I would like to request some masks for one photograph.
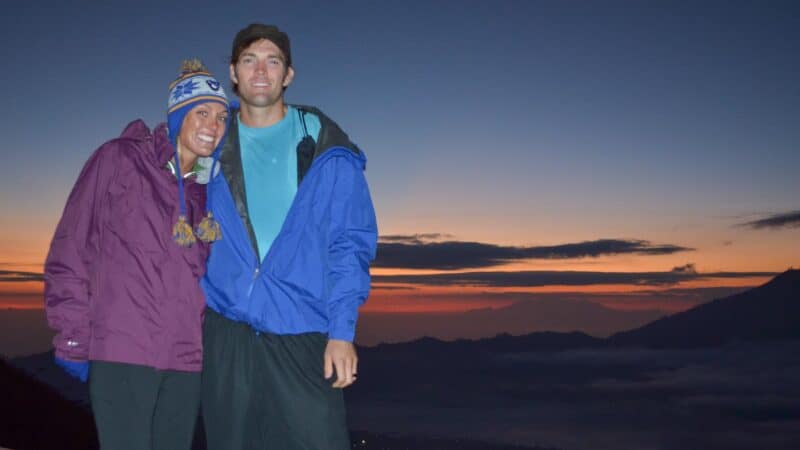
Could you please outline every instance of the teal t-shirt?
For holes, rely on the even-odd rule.
[[[283,119],[274,125],[263,128],[251,128],[239,122],[239,135],[248,210],[258,244],[259,257],[262,261],[280,230],[297,191],[297,146],[304,136],[303,125],[296,108],[289,106]],[[318,118],[311,114],[305,114],[305,123],[309,134],[316,142],[321,126]]]

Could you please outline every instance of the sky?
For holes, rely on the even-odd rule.
[[[234,33],[251,22],[275,23],[290,35],[296,76],[286,95],[289,102],[316,105],[337,121],[368,156],[367,176],[377,213],[382,243],[373,270],[373,293],[363,312],[456,312],[476,308],[498,308],[537,297],[583,299],[619,309],[682,310],[727,292],[762,283],[774,274],[800,265],[800,126],[800,7],[796,2],[714,1],[697,2],[577,1],[235,2],[131,2],[71,1],[13,2],[0,18],[1,96],[9,103],[0,122],[3,163],[0,167],[0,307],[41,308],[41,273],[49,242],[72,184],[90,153],[138,117],[152,126],[165,119],[167,88],[184,57],[200,57],[219,78],[228,81],[228,58]]]

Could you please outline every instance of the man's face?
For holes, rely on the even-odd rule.
[[[211,155],[220,142],[226,130],[228,111],[224,105],[216,102],[208,102],[197,105],[186,114],[178,138],[180,150],[188,152],[185,156],[193,160],[199,157],[207,157]]]
[[[242,51],[237,62],[230,65],[230,75],[233,82],[237,84],[238,92],[241,102],[251,106],[263,107],[272,106],[282,99],[283,89],[291,83],[294,73],[293,69],[285,65],[285,57],[279,48],[272,41],[262,39],[254,42]]]

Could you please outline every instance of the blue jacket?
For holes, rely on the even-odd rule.
[[[232,320],[249,323],[256,330],[280,334],[325,332],[331,339],[354,340],[358,308],[368,297],[370,286],[369,263],[375,257],[377,242],[376,219],[364,173],[366,157],[331,120],[313,108],[301,107],[303,112],[318,115],[322,126],[317,143],[307,136],[298,147],[298,190],[281,229],[264,258],[260,263],[246,203],[236,120],[232,121],[227,142],[219,157],[222,175],[214,176],[208,186],[208,206],[221,228],[223,238],[212,245],[206,274],[201,281],[210,308]]]

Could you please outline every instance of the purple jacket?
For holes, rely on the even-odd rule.
[[[172,228],[179,214],[177,179],[165,166],[174,152],[167,137],[165,124],[158,125],[152,134],[141,119],[128,124],[120,137],[103,144],[86,163],[69,197],[52,241],[45,265],[45,305],[49,325],[58,332],[53,341],[56,357],[75,361],[97,360],[145,365],[158,369],[200,371],[202,363],[201,328],[206,300],[197,280],[204,274],[209,245],[199,241],[190,248],[179,247],[172,239]],[[205,201],[205,187],[187,179],[186,188],[186,204],[189,223],[194,226],[203,218]]]

